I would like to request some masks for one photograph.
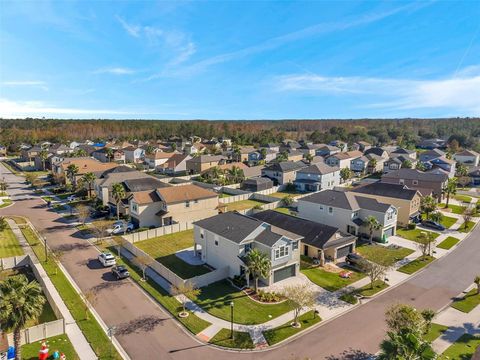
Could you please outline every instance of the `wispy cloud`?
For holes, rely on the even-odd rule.
[[[101,68],[93,71],[94,74],[104,74],[123,75],[131,75],[137,73],[137,70],[129,68],[121,67],[109,67],[107,68]]]
[[[440,79],[428,80],[366,77],[329,77],[312,74],[294,74],[277,77],[274,81],[276,90],[286,92],[307,92],[311,94],[344,96],[355,95],[364,103],[360,107],[401,110],[429,108],[450,109],[458,111],[463,114],[480,115],[480,67],[472,67],[459,72],[459,76],[452,76]]]
[[[146,26],[135,24],[131,24],[121,17],[117,15],[116,17],[126,32],[131,36],[140,39],[144,39],[149,46],[161,46],[169,49],[172,53],[172,57],[167,66],[177,65],[186,61],[196,52],[196,46],[195,44],[186,33],[176,30],[172,30],[162,29],[151,25]]]
[[[15,87],[19,86],[32,87],[36,87],[41,89],[45,91],[49,90],[47,85],[46,82],[42,81],[32,80],[14,80],[10,81],[3,81],[1,84],[4,86],[15,86]]]

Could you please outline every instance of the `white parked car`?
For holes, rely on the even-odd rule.
[[[104,253],[99,254],[98,259],[101,264],[105,267],[108,267],[116,265],[116,262],[115,258],[112,254],[108,252],[104,252]]]
[[[71,195],[67,198],[67,202],[71,202],[76,200],[77,199],[75,195]]]
[[[118,221],[114,223],[112,228],[110,231],[110,233],[115,235],[120,234],[122,234],[126,232],[128,233],[134,229],[134,225],[130,222],[126,223],[122,221]]]

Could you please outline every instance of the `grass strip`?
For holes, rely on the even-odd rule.
[[[269,345],[273,345],[286,339],[316,324],[322,320],[318,315],[315,315],[314,311],[309,311],[298,318],[299,323],[301,324],[301,328],[295,328],[291,326],[293,320],[282,325],[276,328],[271,329],[264,332],[263,334]]]
[[[244,349],[253,349],[254,345],[249,333],[247,332],[233,331],[233,340],[231,337],[231,331],[228,329],[221,329],[209,342],[216,345],[229,348]]]

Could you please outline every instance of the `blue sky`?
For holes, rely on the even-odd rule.
[[[480,109],[480,1],[425,1],[419,2],[333,1],[261,1],[255,2],[233,1],[156,2],[150,1],[1,1],[0,22],[0,117],[40,116],[62,118],[240,119],[407,117],[479,116]]]

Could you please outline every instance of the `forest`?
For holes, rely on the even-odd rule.
[[[230,137],[238,145],[253,144],[261,144],[289,139],[297,140],[307,139],[317,143],[327,143],[336,139],[351,142],[362,140],[374,144],[383,145],[396,141],[400,146],[411,147],[422,138],[441,138],[451,140],[456,139],[460,146],[480,150],[480,118],[409,119],[362,119],[340,120],[333,119],[311,120],[225,120],[219,121],[197,120],[182,121],[176,120],[118,120],[98,119],[94,120],[54,119],[0,119],[0,144],[9,145],[23,142],[32,144],[42,140],[54,142],[82,141],[88,139],[93,141],[114,139],[129,140],[165,140],[171,137],[187,138],[194,135],[209,139],[213,137]]]

